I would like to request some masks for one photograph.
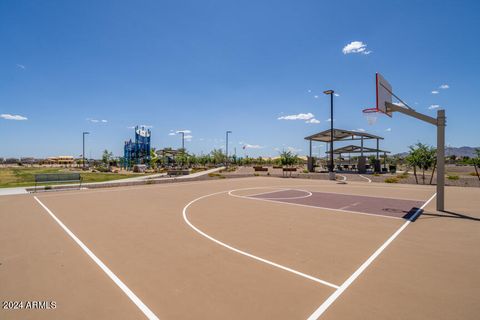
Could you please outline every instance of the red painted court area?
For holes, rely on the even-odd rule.
[[[250,198],[272,201],[296,204],[306,206],[324,208],[373,215],[387,216],[387,217],[408,219],[423,205],[424,201],[379,197],[341,194],[324,192],[312,192],[305,190],[291,189],[259,194],[250,196]]]

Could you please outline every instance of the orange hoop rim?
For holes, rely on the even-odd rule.
[[[362,112],[367,114],[372,113],[376,113],[381,112],[376,108],[367,108],[362,111]]]

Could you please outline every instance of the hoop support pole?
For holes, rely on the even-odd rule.
[[[420,113],[412,109],[408,109],[385,101],[387,112],[399,112],[431,124],[437,127],[437,171],[436,194],[436,211],[444,211],[445,195],[444,197],[445,185],[445,131],[446,121],[445,110],[437,110],[437,119]]]

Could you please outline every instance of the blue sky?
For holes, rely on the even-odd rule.
[[[393,86],[395,92],[418,111],[434,115],[436,106],[446,109],[447,118],[447,144],[453,146],[480,146],[478,98],[480,65],[478,61],[480,32],[480,1],[207,1],[0,1],[0,156],[28,156],[81,155],[82,130],[91,132],[87,139],[86,156],[98,157],[105,148],[121,156],[124,140],[133,137],[133,125],[151,125],[153,147],[180,147],[181,137],[170,133],[188,129],[186,149],[198,153],[224,147],[225,130],[232,130],[230,150],[236,148],[239,155],[278,155],[278,150],[290,148],[300,154],[308,153],[308,144],[303,137],[329,128],[329,99],[321,91],[332,88],[340,95],[335,98],[335,128],[360,129],[386,137],[381,147],[399,153],[418,141],[435,145],[435,128],[399,114],[391,118],[380,116],[375,125],[368,125],[360,110],[375,106],[375,72],[380,71]],[[319,121],[281,120],[277,118],[310,113]],[[317,144],[315,153],[324,152],[324,146]]]

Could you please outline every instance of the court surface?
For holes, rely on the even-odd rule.
[[[56,301],[56,309],[0,310],[0,319],[359,319],[477,319],[480,312],[480,249],[480,189],[448,187],[446,193],[446,213],[435,212],[435,190],[433,186],[395,185],[355,182],[341,184],[330,181],[255,177],[106,189],[54,192],[0,197],[0,301]]]

